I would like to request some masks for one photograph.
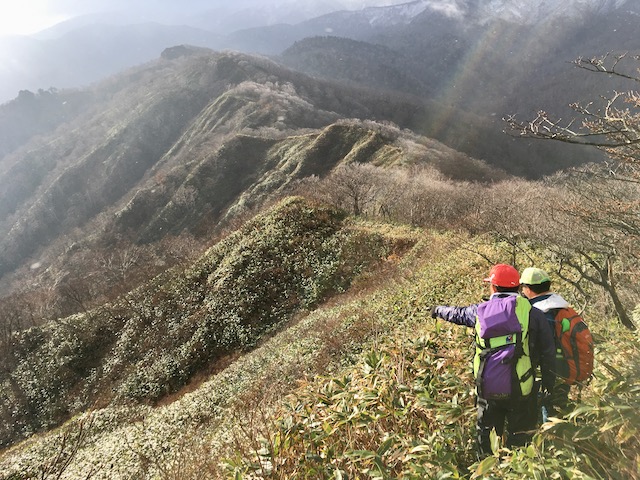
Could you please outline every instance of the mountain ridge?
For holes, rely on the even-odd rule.
[[[349,227],[343,212],[296,198],[289,198],[282,201],[218,243],[190,265],[169,270],[109,304],[16,334],[11,352],[5,352],[2,363],[12,371],[2,371],[2,393],[10,402],[3,404],[0,444],[6,446],[36,431],[50,428],[96,402],[102,404],[153,403],[185,386],[197,372],[236,352],[247,351],[264,335],[292,317],[298,311],[311,308],[327,296],[346,289],[357,273],[376,264],[390,251],[406,248],[401,242]],[[29,370],[49,373],[37,376],[36,385],[22,375]],[[169,351],[181,352],[180,366],[170,359]],[[161,308],[148,311],[148,304],[162,298]],[[149,359],[157,355],[166,358],[167,362]],[[71,340],[61,340],[70,332],[74,332]]]
[[[414,97],[392,96],[375,91],[315,80],[261,57],[188,49],[166,51],[165,58],[106,81],[90,93],[96,103],[49,134],[37,137],[0,161],[0,180],[11,187],[0,192],[0,227],[2,232],[0,270],[6,275],[41,253],[76,229],[91,229],[89,237],[123,235],[136,242],[150,242],[185,230],[193,233],[206,218],[211,224],[240,214],[290,187],[293,181],[311,175],[323,175],[342,163],[370,161],[381,155],[390,166],[399,156],[395,151],[421,150],[422,137],[400,129],[420,125],[424,120],[424,107]],[[501,169],[485,165],[441,144],[437,148],[452,158],[478,166],[467,170],[485,181],[505,174]],[[432,163],[426,151],[414,161],[418,164]],[[386,126],[368,119],[398,123]],[[455,178],[460,172],[448,171]]]
[[[561,18],[583,19],[594,14],[605,14],[629,8],[624,13],[640,15],[640,4],[635,0],[569,0],[562,2],[538,2],[531,0],[416,0],[395,5],[367,7],[358,12],[348,11],[329,13],[300,23],[318,24],[322,23],[329,25],[343,21],[367,22],[370,26],[385,27],[411,23],[419,15],[438,15],[462,21],[466,23],[483,25],[499,19],[506,21],[529,25],[544,23]]]
[[[488,1],[418,0],[397,5],[336,12],[289,25],[254,26],[248,29],[240,26],[233,32],[222,34],[207,30],[205,25],[197,22],[193,26],[149,23],[143,28],[144,16],[128,23],[119,17],[105,18],[103,29],[99,44],[90,49],[95,54],[87,56],[87,45],[96,44],[91,32],[101,17],[94,17],[90,24],[79,23],[89,34],[80,35],[80,30],[61,30],[66,34],[45,41],[26,38],[13,38],[14,44],[0,43],[0,57],[3,61],[1,102],[13,98],[21,90],[56,89],[83,87],[108,75],[129,67],[152,60],[159,51],[170,46],[186,43],[214,49],[237,49],[245,52],[277,55],[297,41],[310,36],[327,35],[338,35],[361,41],[369,41],[389,28],[400,24],[407,25],[422,15],[454,20],[465,27],[488,25],[498,19],[528,25],[547,24],[571,17],[583,22],[595,14],[605,16],[612,12],[623,11],[625,16],[640,12],[640,4],[635,0],[573,0],[569,2],[502,2]],[[123,48],[122,41],[131,44],[134,40],[143,46],[135,49]]]

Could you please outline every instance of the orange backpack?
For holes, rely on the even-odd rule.
[[[580,315],[571,307],[559,309],[555,317],[555,329],[557,348],[561,350],[568,367],[565,371],[566,375],[563,375],[563,379],[566,384],[572,385],[577,383],[581,384],[590,378],[593,372],[594,356],[594,343],[590,330]]]

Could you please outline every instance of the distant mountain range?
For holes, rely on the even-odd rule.
[[[600,55],[609,51],[639,51],[640,43],[637,28],[640,0],[502,1],[470,0],[420,0],[392,6],[337,11],[309,19],[319,9],[318,2],[286,2],[274,4],[266,14],[265,5],[245,0],[211,11],[201,2],[192,5],[201,9],[198,15],[174,15],[174,22],[188,22],[192,24],[174,25],[140,21],[167,18],[160,10],[146,16],[117,13],[85,16],[65,22],[33,38],[17,37],[0,41],[0,101],[15,98],[21,90],[37,91],[83,87],[125,69],[154,59],[166,48],[180,44],[193,45],[219,50],[229,49],[270,56],[292,68],[314,76],[416,95],[483,118],[490,124],[509,114],[531,115],[535,110],[554,108],[565,116],[568,112],[562,108],[571,102],[591,99],[591,85],[567,63],[579,56]],[[476,156],[485,157],[490,153],[469,149],[463,140],[436,126],[430,134],[454,147]],[[322,10],[349,6],[337,1],[323,4]],[[294,18],[309,18],[297,23],[280,23]],[[263,26],[245,28],[259,23],[255,16],[259,14]]]
[[[346,10],[352,3],[338,0],[331,2],[281,2],[268,6],[245,0],[213,9],[198,1],[178,16],[174,9],[163,13],[161,6],[156,11],[143,13],[137,11],[95,14],[72,19],[32,37],[9,37],[0,40],[0,101],[11,100],[22,90],[31,90],[85,86],[124,69],[156,58],[164,48],[180,44],[196,45],[218,50],[233,49],[251,53],[279,55],[295,42],[309,37],[330,35],[387,46],[417,62],[413,69],[432,81],[435,76],[441,83],[449,81],[447,71],[461,69],[460,61],[481,63],[488,49],[497,49],[500,55],[508,55],[502,62],[517,65],[522,73],[531,69],[530,56],[543,53],[545,47],[555,62],[564,63],[572,58],[564,55],[592,55],[608,50],[639,49],[635,28],[640,11],[639,0],[501,1],[473,0],[420,0],[392,6]],[[514,37],[518,50],[514,50],[509,39]],[[442,71],[443,62],[449,62],[449,67]]]

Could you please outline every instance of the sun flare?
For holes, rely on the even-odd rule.
[[[67,16],[59,14],[53,13],[47,8],[48,1],[32,1],[27,2],[13,2],[7,5],[6,3],[0,8],[0,36],[13,35],[29,35],[47,28],[67,19]]]

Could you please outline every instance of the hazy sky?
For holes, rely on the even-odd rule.
[[[137,13],[147,13],[156,11],[171,12],[178,12],[187,8],[191,10],[214,9],[216,5],[220,6],[224,5],[228,7],[230,0],[190,0],[181,2],[177,0],[3,0],[0,4],[0,36],[17,34],[22,35],[32,34],[75,16],[92,13],[125,9]],[[369,6],[378,6],[405,3],[411,0],[339,0],[346,8],[357,9]],[[235,0],[235,4],[246,7],[257,4],[264,5],[264,0]],[[271,0],[272,3],[292,3],[294,0]],[[307,0],[307,3],[323,3],[327,0]]]
[[[0,35],[19,34],[28,34],[36,32],[68,18],[68,16],[54,9],[47,0],[13,0],[10,4],[3,2],[0,12]]]

